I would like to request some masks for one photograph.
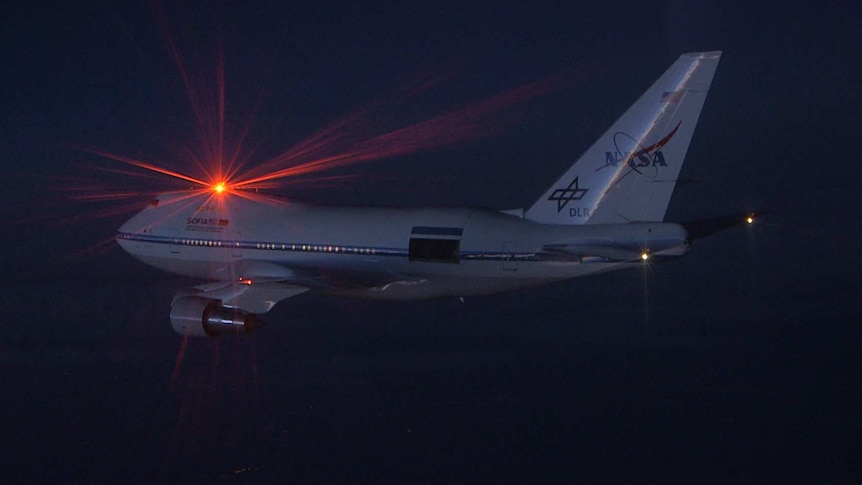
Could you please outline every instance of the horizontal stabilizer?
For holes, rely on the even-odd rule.
[[[689,241],[705,237],[724,230],[738,225],[753,224],[756,214],[753,212],[747,212],[694,221],[686,223],[682,223],[688,234]]]

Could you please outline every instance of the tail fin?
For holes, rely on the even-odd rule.
[[[597,224],[663,220],[671,196],[721,54],[717,51],[684,54],[582,155],[580,159],[523,214],[526,219],[549,224]]]

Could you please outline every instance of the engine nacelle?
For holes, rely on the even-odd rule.
[[[263,326],[257,316],[239,309],[225,307],[221,305],[220,301],[198,297],[184,297],[175,301],[170,312],[170,317],[173,328],[179,335],[200,337],[215,336],[227,333],[238,334],[247,334]]]

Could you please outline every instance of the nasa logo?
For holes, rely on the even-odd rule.
[[[635,138],[623,132],[617,132],[614,136],[615,151],[606,151],[604,164],[595,170],[597,171],[607,167],[616,167],[621,164],[629,166],[635,172],[644,176],[642,169],[650,166],[654,168],[656,176],[660,167],[665,167],[668,165],[664,155],[661,149],[670,141],[677,131],[681,123],[681,121],[669,134],[657,142],[646,147],[637,142]],[[632,150],[625,150],[621,148],[621,141],[626,139],[631,141],[634,146]]]
[[[626,163],[633,168],[640,168],[650,166],[667,166],[663,153],[659,150],[652,154],[642,151],[632,154],[626,153],[622,153],[618,152],[606,152],[605,166],[611,166],[615,167],[620,163]]]

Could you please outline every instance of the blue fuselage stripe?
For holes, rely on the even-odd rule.
[[[117,232],[117,238],[124,240],[158,244],[186,246],[249,250],[308,252],[317,252],[333,254],[387,256],[408,258],[409,253],[407,248],[364,247],[300,243],[292,243],[257,241],[220,240],[188,238],[178,238],[148,234]],[[484,251],[460,251],[460,259],[475,261],[538,261],[542,259],[535,253],[519,253]]]

